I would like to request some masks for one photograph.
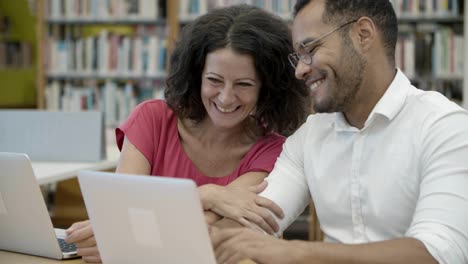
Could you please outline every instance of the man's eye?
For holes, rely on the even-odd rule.
[[[314,55],[318,47],[319,46],[315,46],[311,48],[308,52],[310,55]]]

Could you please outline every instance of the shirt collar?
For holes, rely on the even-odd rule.
[[[398,114],[403,107],[407,96],[408,90],[408,86],[411,84],[408,78],[397,68],[397,72],[393,80],[380,100],[379,100],[367,119],[364,128],[368,126],[378,115],[386,117],[390,121]],[[359,131],[359,129],[350,126],[345,117],[343,113],[339,112],[340,113],[336,113],[335,123],[334,121],[335,130],[340,131]]]

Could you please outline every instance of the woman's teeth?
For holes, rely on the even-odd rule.
[[[229,113],[234,112],[237,108],[238,107],[229,108],[225,108],[218,106],[217,105],[218,110],[224,113]]]

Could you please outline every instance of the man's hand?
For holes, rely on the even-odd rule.
[[[68,243],[74,243],[77,247],[77,254],[82,257],[85,262],[97,263],[101,263],[102,261],[100,257],[93,231],[89,220],[75,223],[70,227],[66,231],[67,236],[64,240]]]
[[[279,230],[278,224],[271,213],[272,212],[279,218],[283,218],[284,214],[281,208],[268,199],[258,196],[257,194],[263,191],[267,186],[267,182],[263,181],[262,183],[249,187],[225,186],[227,187],[215,187],[216,199],[202,199],[204,209],[213,211],[217,214],[236,221],[246,227],[252,227],[251,222],[262,228],[265,231],[271,234]]]
[[[299,244],[293,241],[288,241],[280,239],[245,228],[229,229],[225,229],[221,230],[216,228],[212,228],[210,234],[216,258],[218,263],[238,263],[244,260],[248,259],[258,263],[281,264],[293,263],[304,253],[300,250],[305,247],[301,244]]]

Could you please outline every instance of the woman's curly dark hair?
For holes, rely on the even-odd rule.
[[[201,80],[207,54],[223,48],[230,48],[237,53],[249,55],[253,57],[258,76],[262,82],[256,108],[255,117],[258,125],[264,128],[265,134],[274,131],[288,136],[302,124],[308,112],[308,90],[303,83],[295,78],[294,71],[287,59],[288,54],[293,52],[291,34],[289,27],[281,18],[256,7],[243,4],[213,10],[207,14],[199,17],[194,21],[183,28],[181,39],[176,44],[170,60],[171,65],[168,78],[166,82],[165,97],[168,104],[177,114],[181,118],[188,118],[198,122],[204,119],[207,113],[201,99]]]

